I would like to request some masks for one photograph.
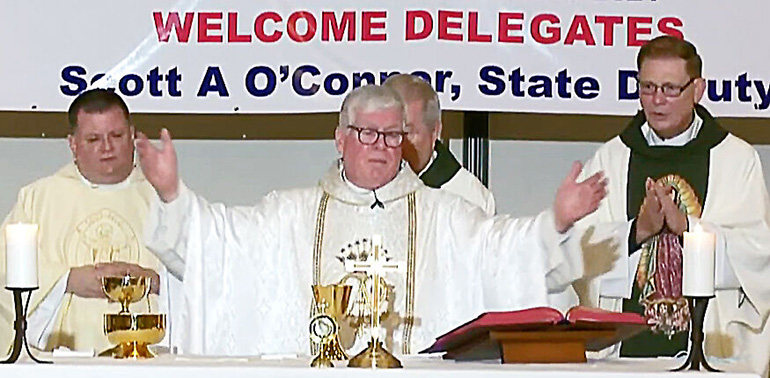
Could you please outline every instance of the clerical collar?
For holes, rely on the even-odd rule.
[[[114,184],[97,184],[91,182],[83,176],[76,164],[75,167],[79,177],[84,184],[94,189],[105,190],[119,190],[124,189],[128,187],[130,183],[130,178],[131,174],[122,181]]]
[[[644,138],[649,146],[683,146],[697,137],[703,123],[702,118],[695,112],[693,112],[693,119],[688,129],[678,135],[668,139],[660,138],[649,125],[646,121],[641,127],[641,131]]]
[[[438,154],[438,152],[434,149],[432,153],[431,157],[429,161],[426,165],[418,174],[418,176],[422,176],[431,166],[434,162]]]
[[[348,186],[351,189],[355,192],[361,194],[365,194],[371,192],[371,190],[359,187],[347,179],[344,169],[341,170],[341,175],[342,179]]]
[[[702,122],[702,126],[697,133],[692,133],[694,138],[687,143],[681,146],[669,146],[663,145],[651,146],[645,138],[642,131],[642,125],[646,123],[644,112],[640,110],[633,118],[625,129],[619,136],[620,140],[635,153],[639,153],[652,158],[659,159],[677,159],[679,154],[702,153],[709,150],[723,141],[728,134],[725,130],[721,128],[711,114],[703,107],[696,104],[695,109],[697,115]]]

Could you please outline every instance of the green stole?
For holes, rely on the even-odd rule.
[[[425,172],[421,175],[419,177],[426,186],[437,189],[442,187],[446,183],[452,179],[461,168],[460,164],[444,144],[437,140],[434,147],[434,151],[437,153],[436,157]]]
[[[702,127],[696,138],[682,146],[658,146],[652,147],[648,145],[641,131],[641,126],[646,122],[644,112],[640,110],[620,136],[621,140],[631,151],[628,168],[627,199],[627,216],[630,221],[637,216],[645,195],[645,182],[648,177],[656,180],[669,174],[675,174],[687,181],[693,189],[701,205],[704,207],[708,186],[710,150],[723,141],[727,134],[718,124],[708,111],[700,105],[696,105],[695,111],[703,121]],[[662,333],[653,333],[648,330],[623,342],[621,346],[621,356],[637,357],[672,356],[686,349],[688,336],[686,332],[677,333],[670,338]],[[623,299],[623,311],[643,314],[644,308],[639,302],[640,290],[633,279],[631,299]]]

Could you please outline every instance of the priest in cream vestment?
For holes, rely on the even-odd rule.
[[[577,163],[560,189],[553,208],[531,219],[517,219],[507,216],[489,217],[479,208],[451,194],[428,188],[402,163],[400,147],[404,137],[404,106],[396,93],[387,88],[370,85],[354,90],[343,103],[335,139],[343,158],[333,163],[315,187],[270,193],[255,206],[230,208],[208,202],[178,182],[175,155],[168,132],[162,131],[162,149],[157,149],[141,134],[137,145],[145,174],[160,194],[150,213],[145,236],[149,248],[165,262],[184,261],[185,352],[242,355],[283,353],[310,354],[308,325],[311,308],[311,285],[338,283],[346,274],[338,256],[347,245],[380,233],[391,260],[406,262],[405,274],[388,274],[385,279],[391,288],[383,321],[385,344],[395,353],[415,353],[430,345],[436,337],[485,311],[510,310],[546,305],[548,290],[559,290],[580,274],[580,263],[563,254],[561,247],[573,222],[593,210],[605,193],[601,174],[575,184],[580,167]],[[363,348],[368,335],[358,333],[353,353]]]
[[[82,94],[71,106],[72,133],[69,140],[76,163],[69,163],[52,176],[43,178],[21,189],[17,202],[4,223],[33,223],[39,225],[39,289],[33,292],[29,307],[27,337],[31,346],[47,350],[64,347],[74,350],[92,350],[99,352],[110,347],[103,330],[103,314],[120,312],[120,304],[109,302],[101,291],[100,277],[129,274],[150,276],[152,283],[151,293],[146,299],[131,306],[132,311],[169,313],[168,289],[169,285],[165,268],[141,243],[143,226],[154,191],[138,168],[133,167],[133,128],[129,126],[128,111],[121,99],[111,91],[94,90]],[[0,349],[10,348],[13,338],[14,304],[9,291],[0,292]],[[5,282],[6,266],[4,232],[0,238],[0,281]]]

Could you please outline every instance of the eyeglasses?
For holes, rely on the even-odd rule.
[[[371,129],[358,127],[351,125],[347,127],[356,130],[359,142],[365,145],[374,145],[382,135],[385,146],[392,148],[398,147],[402,144],[404,137],[407,133],[406,132],[396,131],[383,132]]]
[[[653,95],[660,89],[664,96],[673,98],[680,96],[683,91],[691,84],[693,83],[696,78],[691,78],[683,85],[679,86],[668,83],[662,85],[658,85],[654,83],[646,81],[637,82],[638,87],[640,94],[647,95]]]

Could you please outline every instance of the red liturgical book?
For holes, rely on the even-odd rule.
[[[501,312],[488,312],[438,338],[433,345],[420,353],[448,352],[444,358],[463,360],[502,358],[503,362],[585,362],[585,350],[594,351],[603,349],[648,328],[646,321],[641,315],[634,313],[619,313],[584,307],[574,307],[564,315],[556,309],[545,307],[539,307],[519,311]]]

